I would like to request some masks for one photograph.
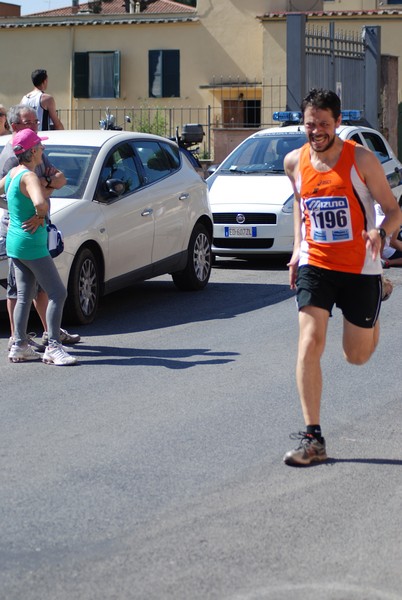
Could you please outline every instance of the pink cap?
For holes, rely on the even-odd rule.
[[[14,135],[13,142],[13,151],[17,156],[39,144],[44,140],[48,139],[48,137],[40,137],[34,132],[31,129],[27,128],[18,132]]]

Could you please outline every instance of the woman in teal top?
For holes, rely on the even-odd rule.
[[[10,172],[6,176],[5,187],[10,215],[9,227],[7,237],[7,255],[12,258],[29,259],[41,258],[48,255],[47,242],[47,231],[43,221],[41,222],[35,210],[35,207],[31,199],[22,193],[21,188],[21,179],[24,174],[30,173],[29,169],[24,169],[12,178]],[[34,231],[24,228],[24,223],[35,216],[41,225]]]
[[[60,342],[60,328],[63,308],[66,297],[66,290],[47,248],[47,231],[45,218],[49,210],[49,202],[43,195],[41,183],[35,172],[35,168],[42,162],[43,147],[41,138],[29,128],[16,133],[12,141],[14,151],[19,161],[19,165],[11,170],[0,182],[0,194],[5,190],[10,218],[6,244],[7,255],[13,259],[17,289],[17,301],[14,312],[15,331],[14,336],[14,343],[9,353],[9,361],[16,362],[42,359],[44,363],[64,366],[76,363],[76,359],[66,353]],[[36,292],[36,281],[48,295],[49,300],[46,313],[48,328],[49,342],[43,357],[28,344],[27,328],[31,304]]]

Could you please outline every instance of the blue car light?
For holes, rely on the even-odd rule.
[[[293,123],[297,124],[302,122],[302,111],[275,111],[272,116],[274,121]],[[361,118],[362,114],[361,110],[353,109],[351,110],[342,110],[341,112],[343,120],[352,120],[357,121]]]
[[[292,122],[297,124],[301,122],[302,117],[302,113],[299,111],[278,111],[273,113],[273,120],[275,121],[286,122]]]

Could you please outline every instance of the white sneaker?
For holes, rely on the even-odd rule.
[[[67,331],[67,330],[60,328],[60,342],[64,344],[65,345],[72,345],[78,343],[81,339],[79,334],[72,334]],[[42,340],[42,344],[46,346],[48,345],[49,340],[48,336],[48,332],[44,331],[43,333]]]
[[[42,358],[42,355],[34,350],[31,346],[27,344],[24,346],[18,346],[15,344],[13,344],[8,355],[9,360],[14,363],[38,360]]]
[[[27,334],[28,342],[29,345],[36,351],[42,353],[45,351],[46,346],[42,344],[35,341],[36,334],[33,332]],[[15,342],[15,338],[11,336],[9,339],[8,344],[8,351],[10,351],[12,347]]]
[[[45,352],[42,359],[44,363],[49,364],[53,364],[57,366],[68,366],[77,364],[76,358],[68,354],[65,350],[61,344],[52,344],[46,348]]]

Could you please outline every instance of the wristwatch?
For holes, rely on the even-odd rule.
[[[46,188],[47,187],[49,187],[52,181],[51,177],[47,175],[45,177],[47,184]]]
[[[387,235],[385,229],[381,227],[382,228],[378,228],[377,231],[379,234],[381,239],[383,240],[385,239]]]

